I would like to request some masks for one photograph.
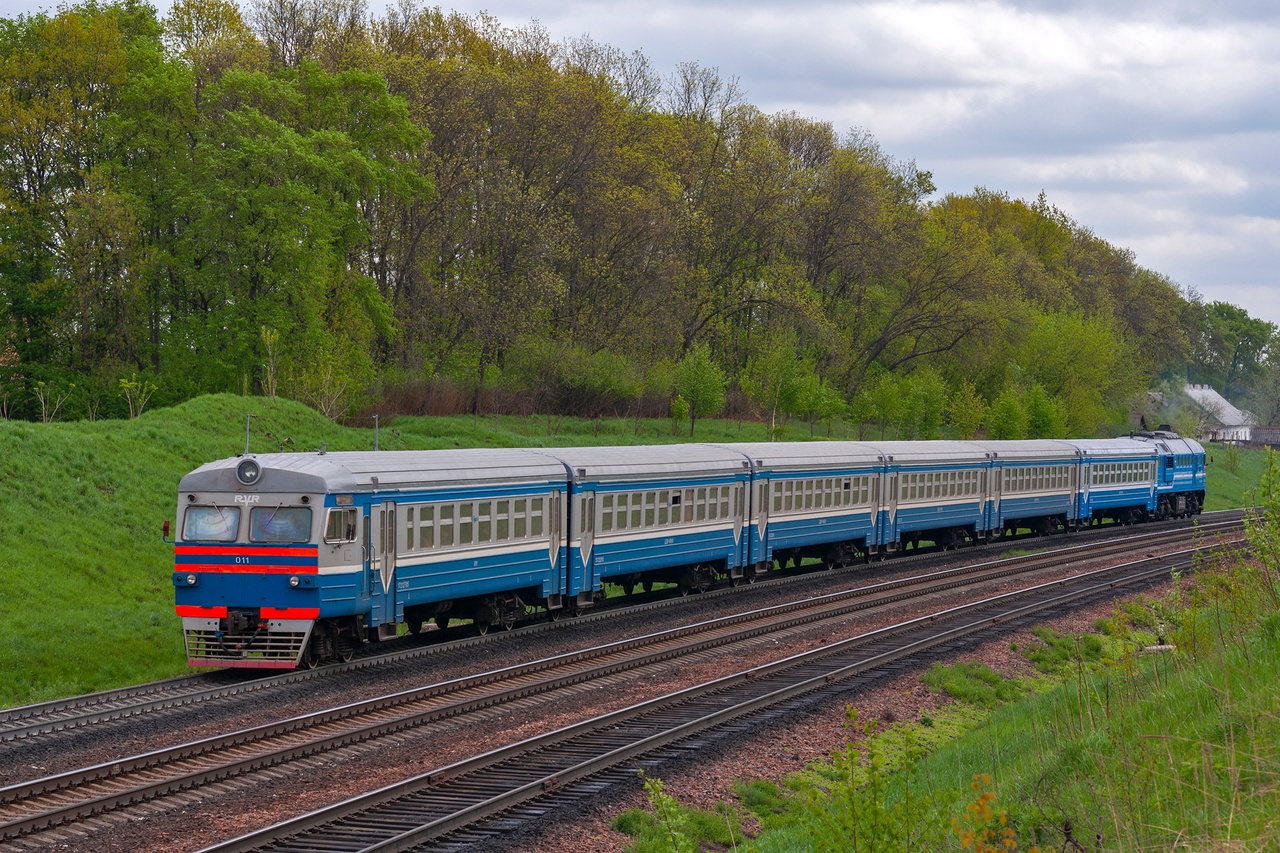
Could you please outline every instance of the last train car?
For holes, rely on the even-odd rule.
[[[173,581],[178,615],[182,618],[188,661],[193,666],[291,668],[329,658],[346,658],[363,641],[395,636],[399,622],[418,628],[427,619],[467,618],[481,625],[509,622],[528,609],[563,607],[565,554],[561,534],[567,484],[563,465],[545,455],[517,449],[396,452],[344,452],[242,456],[206,464],[180,480]]]
[[[1156,517],[1160,519],[1194,516],[1200,513],[1204,503],[1206,484],[1206,456],[1203,446],[1193,439],[1185,438],[1165,429],[1133,435],[1134,439],[1152,444],[1158,453]]]

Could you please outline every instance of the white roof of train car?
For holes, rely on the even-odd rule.
[[[253,488],[257,491],[321,491],[336,492],[425,487],[471,483],[538,482],[565,479],[564,466],[540,453],[523,449],[494,448],[490,449],[455,449],[416,451],[383,451],[265,454],[219,460],[202,466],[184,477],[178,488],[189,491],[243,491],[235,476],[235,468],[244,458],[253,458],[261,466],[262,474]]]
[[[541,449],[537,453],[563,461],[571,470],[574,482],[641,480],[688,476],[719,476],[747,471],[747,459],[740,453],[720,446],[696,444],[578,447]]]
[[[933,441],[894,441],[866,442],[861,444],[883,454],[895,465],[914,464],[926,464],[944,462],[966,463],[985,462],[988,457],[986,449],[972,442],[939,440]]]
[[[1039,439],[1035,440],[992,441],[976,441],[973,443],[990,451],[1001,461],[1031,461],[1035,460],[1056,461],[1070,460],[1078,458],[1079,454],[1077,447],[1063,441]]]
[[[1158,453],[1155,445],[1145,441],[1127,438],[1116,439],[1074,439],[1064,442],[1080,449],[1086,457],[1154,456]]]
[[[760,468],[772,470],[803,470],[836,467],[844,467],[882,463],[882,454],[862,443],[839,441],[816,441],[812,442],[765,442],[731,443],[722,446],[746,455]]]

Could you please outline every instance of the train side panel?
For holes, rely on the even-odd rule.
[[[568,554],[569,594],[580,607],[588,606],[603,595],[606,581],[631,588],[637,584],[676,583],[686,590],[707,587],[717,575],[740,574],[750,474],[746,459],[739,453],[708,445],[677,445],[667,447],[565,448],[543,451],[562,461],[570,476]]]

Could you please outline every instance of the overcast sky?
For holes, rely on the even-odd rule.
[[[1207,301],[1232,301],[1257,317],[1280,324],[1280,6],[1271,0],[1208,3],[1197,0],[938,2],[792,2],[683,0],[556,2],[520,0],[462,0],[442,6],[470,15],[485,10],[513,28],[538,20],[556,41],[585,35],[629,53],[640,49],[664,77],[681,61],[694,61],[738,80],[747,100],[769,113],[786,110],[832,123],[838,132],[861,127],[876,136],[886,153],[932,172],[940,195],[982,186],[1032,201],[1042,189],[1050,202],[1109,242],[1134,250],[1138,262],[1200,292]],[[37,8],[41,0],[0,0],[6,17]]]

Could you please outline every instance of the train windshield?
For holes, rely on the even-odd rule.
[[[186,510],[183,527],[183,539],[189,541],[201,541],[230,542],[236,539],[239,526],[240,512],[239,507],[197,506],[188,506]]]
[[[250,542],[286,542],[293,543],[310,541],[311,535],[311,525],[312,513],[310,508],[300,507],[252,508],[250,515]]]

